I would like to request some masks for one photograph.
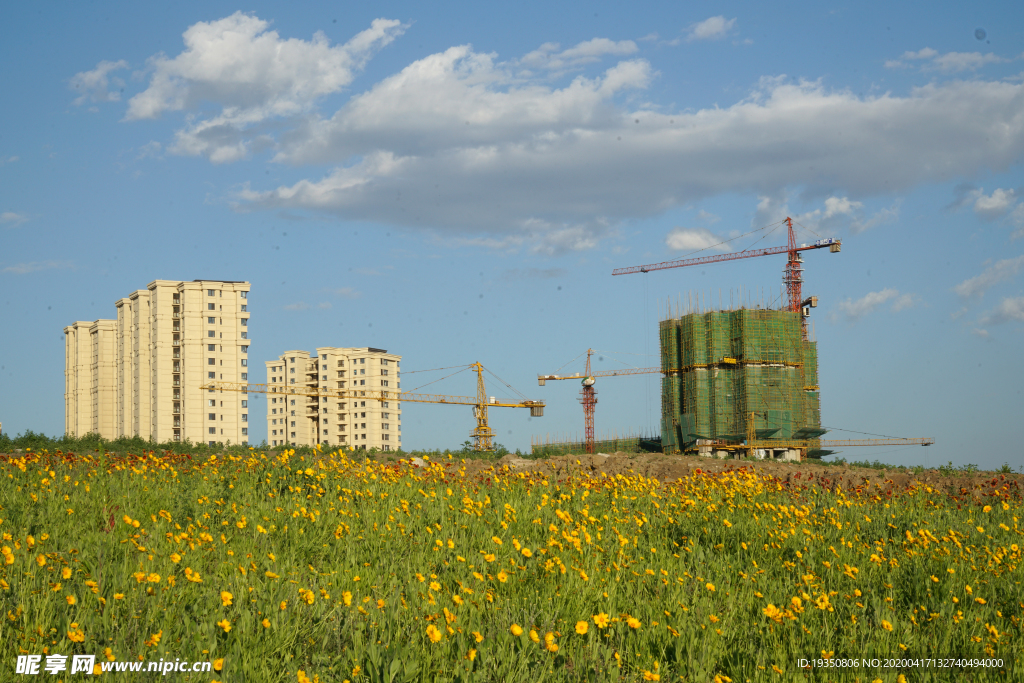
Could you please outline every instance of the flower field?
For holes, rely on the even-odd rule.
[[[1022,500],[1015,482],[994,480],[985,497],[959,499],[926,487],[837,491],[792,485],[743,469],[671,482],[601,473],[558,480],[542,468],[528,473],[492,470],[470,476],[456,457],[414,468],[406,462],[374,462],[339,452],[302,457],[251,451],[248,456],[82,457],[34,452],[0,462],[0,671],[13,672],[17,654],[95,654],[99,660],[213,660],[214,674],[171,674],[176,680],[237,682],[448,681],[1005,681],[1023,677]],[[933,666],[828,668],[826,663],[852,659],[921,660],[950,658],[1001,659],[1003,666],[950,669]],[[159,674],[105,674],[110,680],[164,680]],[[821,662],[801,670],[798,659]]]

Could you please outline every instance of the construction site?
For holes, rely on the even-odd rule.
[[[583,440],[554,441],[549,438],[532,440],[532,454],[596,453],[600,450],[660,451],[666,454],[687,453],[718,458],[741,457],[787,461],[818,459],[834,452],[834,447],[931,445],[933,438],[821,440],[828,429],[822,428],[817,345],[809,332],[808,319],[818,297],[803,297],[803,251],[826,249],[833,254],[841,252],[841,241],[825,237],[808,244],[797,244],[792,218],[766,228],[787,227],[788,245],[616,269],[612,275],[634,274],[777,254],[788,255],[783,274],[784,296],[766,301],[746,296],[741,304],[724,307],[720,294],[717,306],[706,296],[692,294],[667,306],[659,323],[660,367],[592,372],[589,349],[584,373],[538,375],[541,387],[551,380],[580,380],[580,400],[584,414]],[[595,439],[594,419],[597,402],[596,380],[601,377],[655,373],[662,374],[660,438]]]

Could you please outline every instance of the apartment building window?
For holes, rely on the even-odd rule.
[[[216,434],[216,428],[214,427],[209,427],[208,429],[208,433],[211,434]],[[213,442],[211,442],[211,445],[213,445]]]
[[[215,296],[215,290],[211,289],[209,290],[208,291],[208,296]]]
[[[388,362],[390,362],[386,359],[381,359],[381,365],[388,365]]]
[[[342,367],[344,366],[344,362],[343,360],[339,360],[337,364],[337,367]]]
[[[388,374],[388,370],[385,369],[381,371],[381,373],[383,376],[387,376]]]
[[[337,371],[337,377],[339,377],[340,378],[345,376],[345,371]]]
[[[242,435],[247,436],[247,428],[242,428],[241,431]]]
[[[366,381],[364,380],[360,380],[360,385],[365,385]]]
[[[246,353],[247,354],[249,346],[247,345],[242,345],[241,348],[242,353]]]
[[[243,367],[247,366],[247,359],[241,359],[241,364]]]
[[[295,421],[291,421],[291,422],[290,426],[293,427],[295,426]],[[294,437],[294,432],[293,435]]]
[[[208,358],[208,365],[216,365],[216,361],[215,358]]]
[[[208,344],[208,351],[216,351],[216,344]]]
[[[386,387],[390,385],[389,384],[388,380],[382,380],[381,383],[381,385]]]
[[[247,339],[247,332],[243,331],[240,333],[242,339]]]
[[[216,413],[208,413],[208,419],[212,420],[216,420]]]
[[[273,382],[277,382],[278,380],[279,379],[275,376],[276,377],[272,377],[271,380]]]
[[[365,358],[360,358],[359,360],[360,364],[365,364]]]
[[[325,429],[324,428],[323,433],[325,436],[328,435],[328,431],[329,430]]]
[[[241,304],[241,312],[247,312],[247,305],[243,304],[242,306]]]
[[[361,375],[365,375],[365,369],[360,369],[360,373]]]
[[[211,407],[215,407],[216,405],[216,400],[212,399],[209,399],[208,402],[208,406]]]
[[[241,407],[243,408],[247,408],[247,400],[242,400],[241,403]]]
[[[291,432],[291,436],[293,439],[296,435],[296,433],[295,432]]]
[[[290,383],[295,383],[295,379],[293,378],[291,378]]]
[[[240,294],[241,298],[243,299],[247,299],[247,291],[241,291]]]
[[[216,373],[214,372],[208,372],[208,379],[216,379]]]
[[[241,319],[241,323],[243,326],[247,326],[248,322],[248,318],[243,318]]]
[[[241,413],[241,421],[243,422],[247,422],[247,413],[243,413],[242,415]]]
[[[209,330],[208,333],[208,337],[214,338],[216,335],[215,331],[211,330]]]
[[[216,324],[216,318],[214,317],[208,317],[208,324]]]
[[[290,369],[290,373],[293,374],[295,373],[295,368],[293,367],[291,368]]]
[[[214,303],[208,303],[208,310],[216,310],[215,305]]]
[[[247,373],[241,373],[241,379],[247,381]]]
[[[178,293],[173,293],[172,298],[176,301],[180,300],[180,294]]]
[[[387,423],[383,423],[382,425],[382,429],[387,430],[389,429],[389,424]]]

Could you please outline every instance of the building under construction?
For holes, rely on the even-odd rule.
[[[660,322],[660,345],[663,376],[662,399],[662,443],[665,453],[693,451],[711,454],[725,444],[749,441],[752,434],[757,441],[761,456],[800,457],[782,442],[778,453],[769,453],[771,441],[790,442],[817,439],[825,430],[821,429],[816,342],[803,339],[801,311],[742,308],[734,310],[678,313]]]

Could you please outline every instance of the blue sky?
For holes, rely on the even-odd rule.
[[[596,368],[657,365],[657,321],[666,299],[691,292],[749,291],[773,299],[781,289],[782,256],[612,278],[614,268],[679,258],[790,216],[803,226],[801,241],[838,236],[842,253],[807,253],[804,292],[820,297],[812,320],[820,349],[823,422],[836,438],[876,435],[935,437],[932,448],[848,449],[844,455],[907,464],[1023,464],[1015,427],[1022,410],[1024,302],[1024,8],[1018,3],[793,3],[781,10],[758,3],[445,4],[441,9],[394,1],[353,7],[334,3],[122,3],[6,6],[0,28],[0,117],[0,300],[5,322],[0,341],[0,420],[7,431],[63,431],[63,333],[70,321],[115,317],[114,301],[155,279],[251,280],[251,356],[258,365],[287,349],[370,345],[401,354],[405,372],[480,362],[529,397],[548,401],[546,417],[530,419],[522,409],[491,411],[499,443],[526,450],[532,435],[579,433],[583,420],[574,382],[535,383],[593,346]],[[597,433],[654,431],[661,405],[657,375],[598,381]],[[458,447],[474,425],[469,408],[405,404],[406,447]],[[473,394],[474,382],[467,372],[428,387],[448,393]],[[425,372],[404,377],[406,391],[439,377]],[[745,249],[764,232],[729,243]],[[757,246],[785,243],[778,231]],[[265,423],[256,420],[253,440],[265,437]],[[492,380],[492,394],[511,395]]]

